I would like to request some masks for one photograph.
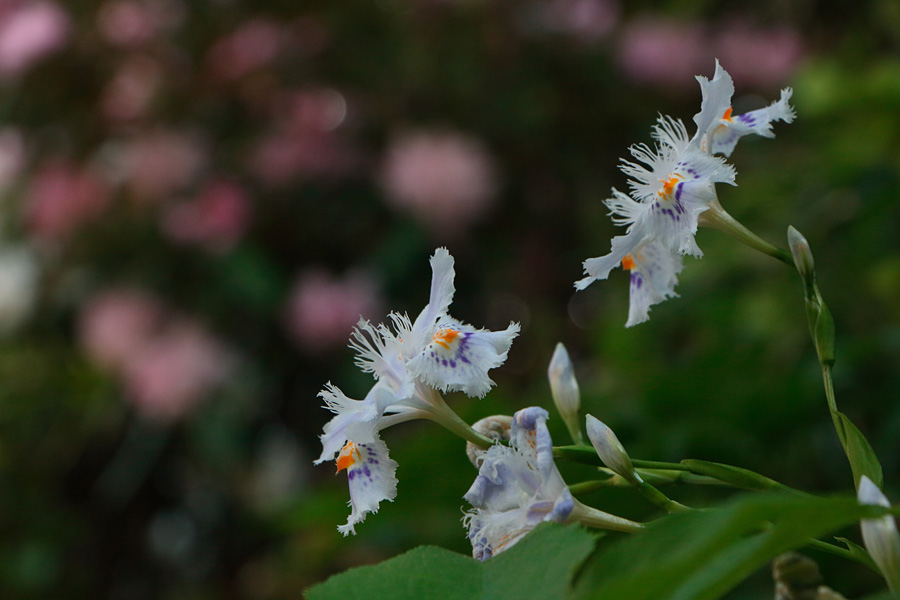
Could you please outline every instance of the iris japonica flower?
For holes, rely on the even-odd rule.
[[[480,459],[479,474],[464,497],[473,507],[463,518],[473,550],[473,558],[485,560],[510,548],[542,522],[577,522],[598,528],[634,533],[642,528],[640,524],[589,507],[574,499],[554,462],[552,440],[546,425],[549,412],[539,407],[529,407],[516,412],[511,422],[509,446],[493,445]]]
[[[505,362],[512,341],[519,331],[518,323],[510,323],[506,330],[497,332],[476,328],[452,318],[447,312],[454,293],[454,259],[445,248],[439,248],[431,258],[432,278],[429,302],[413,323],[405,314],[390,313],[391,327],[362,320],[352,334],[351,347],[358,352],[357,363],[363,371],[372,373],[377,382],[362,401],[351,399],[330,383],[320,394],[326,405],[335,415],[325,426],[321,437],[323,451],[315,463],[336,459],[338,471],[347,470],[350,489],[351,514],[346,524],[338,528],[344,535],[355,532],[355,524],[363,521],[367,513],[376,512],[381,500],[393,500],[396,494],[396,462],[389,458],[387,445],[380,439],[378,432],[389,426],[414,419],[430,419],[469,439],[474,432],[446,404],[438,391],[462,391],[470,396],[483,397],[494,384],[487,372]]]
[[[717,62],[713,81],[698,76],[703,97],[700,112],[693,118],[698,128],[690,138],[682,121],[661,116],[651,132],[656,145],[636,144],[629,149],[633,160],[622,159],[620,170],[629,177],[629,194],[613,189],[613,196],[605,201],[615,224],[626,227],[626,235],[613,237],[610,254],[584,261],[586,277],[574,283],[577,289],[583,290],[594,281],[606,279],[613,268],[620,265],[631,272],[631,305],[627,327],[649,319],[649,307],[675,295],[674,290],[682,265],[681,256],[687,254],[700,258],[702,253],[694,238],[705,212],[711,210],[724,218],[726,214],[718,202],[715,183],[735,184],[736,171],[719,154],[729,155],[740,137],[752,133],[772,138],[771,123],[776,120],[792,121],[794,114],[788,103],[791,93],[790,89],[785,89],[780,100],[766,108],[733,117],[730,104],[734,89],[732,79]]]
[[[482,461],[477,478],[463,498],[475,508],[463,517],[473,549],[473,557],[483,561],[509,548],[540,523],[544,521],[565,522],[574,508],[574,500],[556,466],[552,454],[552,441],[546,425],[547,411],[537,406],[516,411],[512,421],[509,446],[496,445],[489,449]]]

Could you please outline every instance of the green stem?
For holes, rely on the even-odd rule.
[[[748,229],[723,209],[715,199],[706,211],[701,214],[698,220],[699,224],[720,230],[748,246],[780,261],[795,269],[793,258],[790,253],[767,242]]]
[[[586,526],[607,530],[617,531],[629,533],[636,533],[644,529],[644,525],[585,505],[578,500],[574,500],[574,506],[568,520],[569,522],[576,521]]]
[[[439,424],[467,441],[472,443],[481,448],[487,449],[494,445],[494,441],[479,433],[460,417],[448,406],[439,392],[431,388],[419,389],[421,395],[425,397],[429,406],[426,411],[429,419]]]
[[[690,468],[680,463],[674,463],[658,461],[638,460],[632,460],[632,464],[637,468],[642,469],[669,470],[674,471],[682,471],[691,472]]]

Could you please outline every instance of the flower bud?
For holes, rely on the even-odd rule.
[[[512,417],[507,415],[493,415],[482,419],[477,422],[471,427],[477,432],[494,441],[508,441],[510,438],[510,432],[512,421]],[[471,442],[467,442],[466,450],[469,460],[476,468],[480,468],[483,460],[483,456],[487,453],[487,449],[479,447]]]
[[[895,592],[900,590],[900,535],[893,515],[861,520],[861,528],[864,545],[886,580],[890,589]],[[890,503],[880,489],[864,474],[860,479],[858,491],[858,500],[860,504],[890,507]]]
[[[553,399],[557,409],[563,420],[573,440],[577,443],[583,443],[583,439],[579,425],[580,395],[579,387],[575,377],[573,365],[563,344],[558,342],[548,368],[548,375]]]
[[[592,445],[603,463],[612,471],[631,483],[637,485],[643,481],[636,472],[629,456],[613,431],[601,421],[590,415],[586,415],[586,422],[587,433]]]
[[[807,240],[799,231],[792,226],[788,226],[788,241],[795,265],[798,271],[807,287],[811,287],[815,279],[814,259]]]

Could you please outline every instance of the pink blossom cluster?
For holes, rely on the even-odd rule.
[[[798,32],[785,26],[763,27],[754,25],[745,19],[735,18],[714,25],[690,22],[655,16],[641,16],[625,24],[622,30],[618,47],[618,62],[624,73],[636,82],[668,87],[694,86],[694,74],[707,70],[715,58],[727,64],[735,81],[748,86],[776,86],[785,82],[798,65],[804,55],[803,42]]]
[[[234,355],[199,323],[188,317],[175,313],[156,298],[140,291],[113,288],[94,296],[82,307],[78,325],[79,343],[89,358],[100,367],[118,377],[122,382],[126,396],[138,412],[148,419],[164,422],[173,422],[188,415],[217,387],[224,383],[231,375],[236,363]]]

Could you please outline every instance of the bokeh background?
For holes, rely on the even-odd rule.
[[[804,231],[815,253],[822,291],[838,322],[837,403],[866,432],[884,463],[887,494],[900,501],[900,4],[893,0],[846,2],[625,2],[621,0],[255,0],[1,0],[0,13],[0,598],[297,599],[305,587],[352,566],[376,562],[425,542],[469,553],[460,519],[463,495],[475,475],[457,438],[431,424],[412,423],[384,432],[399,467],[399,495],[344,539],[335,529],[348,515],[346,479],[329,465],[314,467],[321,427],[330,416],[315,396],[328,380],[361,398],[373,381],[354,367],[347,335],[360,315],[380,322],[391,309],[416,315],[427,301],[432,250],[444,244],[457,259],[456,317],[494,330],[519,320],[523,329],[486,400],[452,395],[450,403],[469,420],[537,404],[552,408],[545,371],[556,342],[563,341],[574,358],[586,409],[611,425],[634,457],[674,461],[690,457],[738,464],[809,491],[849,493],[850,473],[832,429],[805,323],[800,282],[782,265],[707,229],[697,236],[706,258],[687,260],[676,298],[654,308],[650,322],[626,331],[627,282],[621,271],[575,295],[582,259],[605,254],[614,231],[601,201],[626,182],[615,166],[630,144],[645,141],[659,112],[689,121],[700,105],[696,74],[712,75],[716,56],[736,80],[735,113],[761,107],[792,85],[798,117],[793,125],[776,124],[777,139],[744,139],[733,156],[740,187],[719,190],[722,204],[747,226],[782,246],[789,223]],[[879,588],[878,577],[852,565],[815,555],[828,567],[828,583],[851,598]],[[585,501],[636,518],[655,516],[627,490],[593,494]],[[732,597],[759,598],[771,593],[769,575],[761,571]],[[672,490],[673,497],[702,506],[728,496],[703,490]],[[553,418],[555,439],[565,443],[565,429]],[[566,468],[570,483],[591,474]]]

